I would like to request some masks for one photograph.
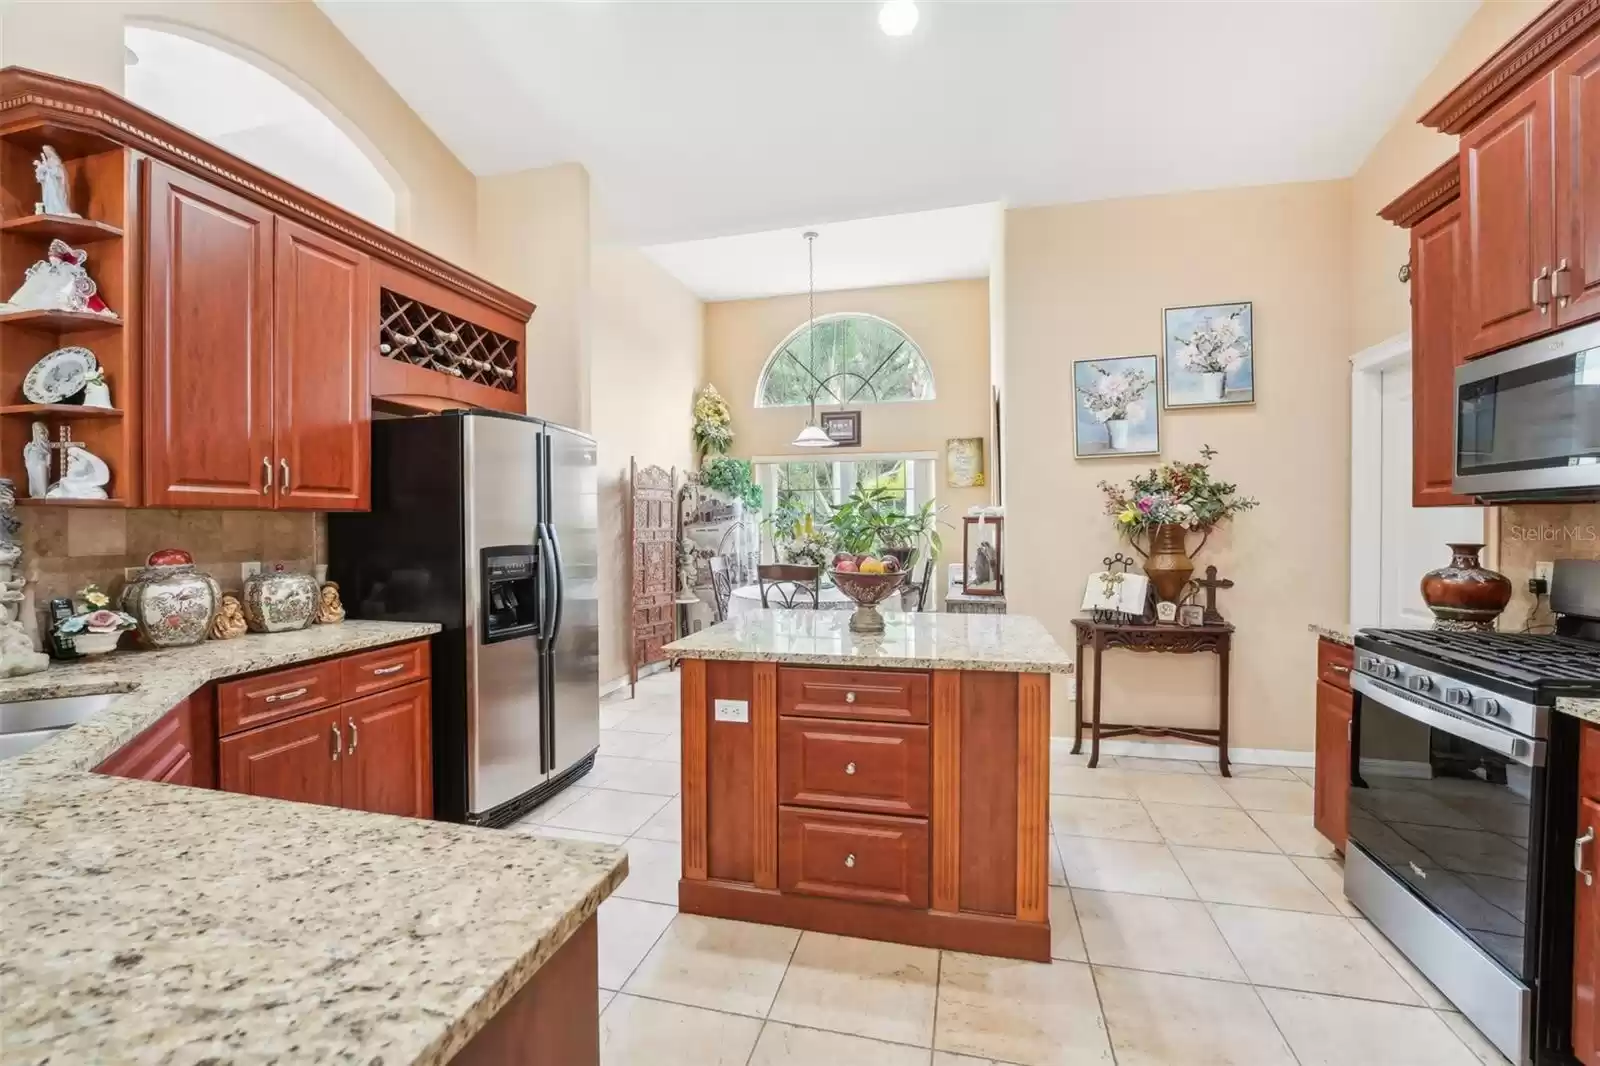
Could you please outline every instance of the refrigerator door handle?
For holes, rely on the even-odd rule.
[[[553,619],[548,635],[547,646],[553,648],[560,633],[563,618],[566,595],[565,585],[564,566],[559,539],[553,522],[545,523],[554,560],[553,571],[555,575],[555,589]]]
[[[552,545],[552,530],[548,523],[540,522],[536,534],[541,570],[539,584],[541,602],[539,610],[540,645],[541,651],[552,646],[558,617],[559,603],[558,576],[559,560]]]

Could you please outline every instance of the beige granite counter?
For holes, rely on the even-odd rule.
[[[1312,622],[1308,627],[1309,632],[1319,637],[1347,646],[1353,646],[1356,630],[1346,624],[1334,625],[1324,625]]]
[[[764,610],[740,615],[665,646],[672,658],[776,662],[793,664],[985,671],[1072,673],[1072,659],[1038,620],[1027,616],[884,611],[886,632],[874,635],[852,633],[848,627],[850,611]]]
[[[127,693],[98,716],[27,755],[0,765],[0,1062],[268,1062],[443,1063],[463,1047],[587,919],[626,875],[626,855],[620,848],[114,778],[84,772],[208,680],[425,636],[438,627],[348,622],[335,626],[160,652],[134,653],[0,682],[0,700],[110,692]]]
[[[1555,709],[1560,712],[1596,725],[1600,725],[1600,700],[1579,698],[1557,697],[1555,704]]]

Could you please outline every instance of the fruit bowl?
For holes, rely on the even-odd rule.
[[[858,607],[850,618],[849,627],[853,632],[868,633],[882,633],[885,628],[884,620],[878,611],[876,605],[899,590],[907,576],[904,571],[889,573],[866,573],[829,569],[829,573],[837,588]]]

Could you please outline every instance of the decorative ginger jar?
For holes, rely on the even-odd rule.
[[[120,601],[121,609],[135,618],[140,642],[149,649],[195,645],[205,639],[220,603],[221,593],[216,581],[209,575],[196,569],[188,553],[167,549],[152,554],[134,580],[123,589]]]
[[[319,600],[319,588],[312,575],[279,570],[255,574],[245,582],[242,601],[245,617],[250,630],[259,633],[271,633],[303,629],[311,623]]]
[[[1447,544],[1452,556],[1450,564],[1425,574],[1421,582],[1421,597],[1435,616],[1434,629],[1485,632],[1493,629],[1495,620],[1510,601],[1513,589],[1510,580],[1498,572],[1482,566],[1479,557],[1483,544]]]

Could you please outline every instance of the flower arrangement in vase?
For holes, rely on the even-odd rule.
[[[82,611],[57,622],[52,629],[58,638],[69,638],[73,648],[79,655],[90,656],[103,654],[116,648],[122,633],[137,629],[137,621],[132,615],[109,608],[110,600],[95,584],[90,584],[80,591],[79,598],[85,606]]]
[[[1198,554],[1214,528],[1238,514],[1258,506],[1258,500],[1241,495],[1234,484],[1212,479],[1208,465],[1217,453],[1207,445],[1201,449],[1201,461],[1189,463],[1178,461],[1166,463],[1132,479],[1127,486],[1116,486],[1104,481],[1098,484],[1106,498],[1106,513],[1115,517],[1117,528],[1145,559],[1144,568],[1162,601],[1177,603],[1194,569],[1186,545],[1187,532],[1201,532],[1202,538],[1192,554]],[[1148,550],[1139,543],[1141,536],[1149,544]]]
[[[727,455],[733,440],[733,432],[731,428],[731,409],[714,385],[708,383],[698,393],[694,402],[692,432],[695,448],[703,460],[713,456]]]
[[[1114,451],[1125,451],[1129,449],[1130,426],[1143,417],[1143,396],[1156,384],[1154,375],[1140,368],[1112,370],[1095,363],[1089,365],[1095,375],[1089,387],[1075,385],[1083,407],[1094,420],[1106,428],[1110,448]]]

